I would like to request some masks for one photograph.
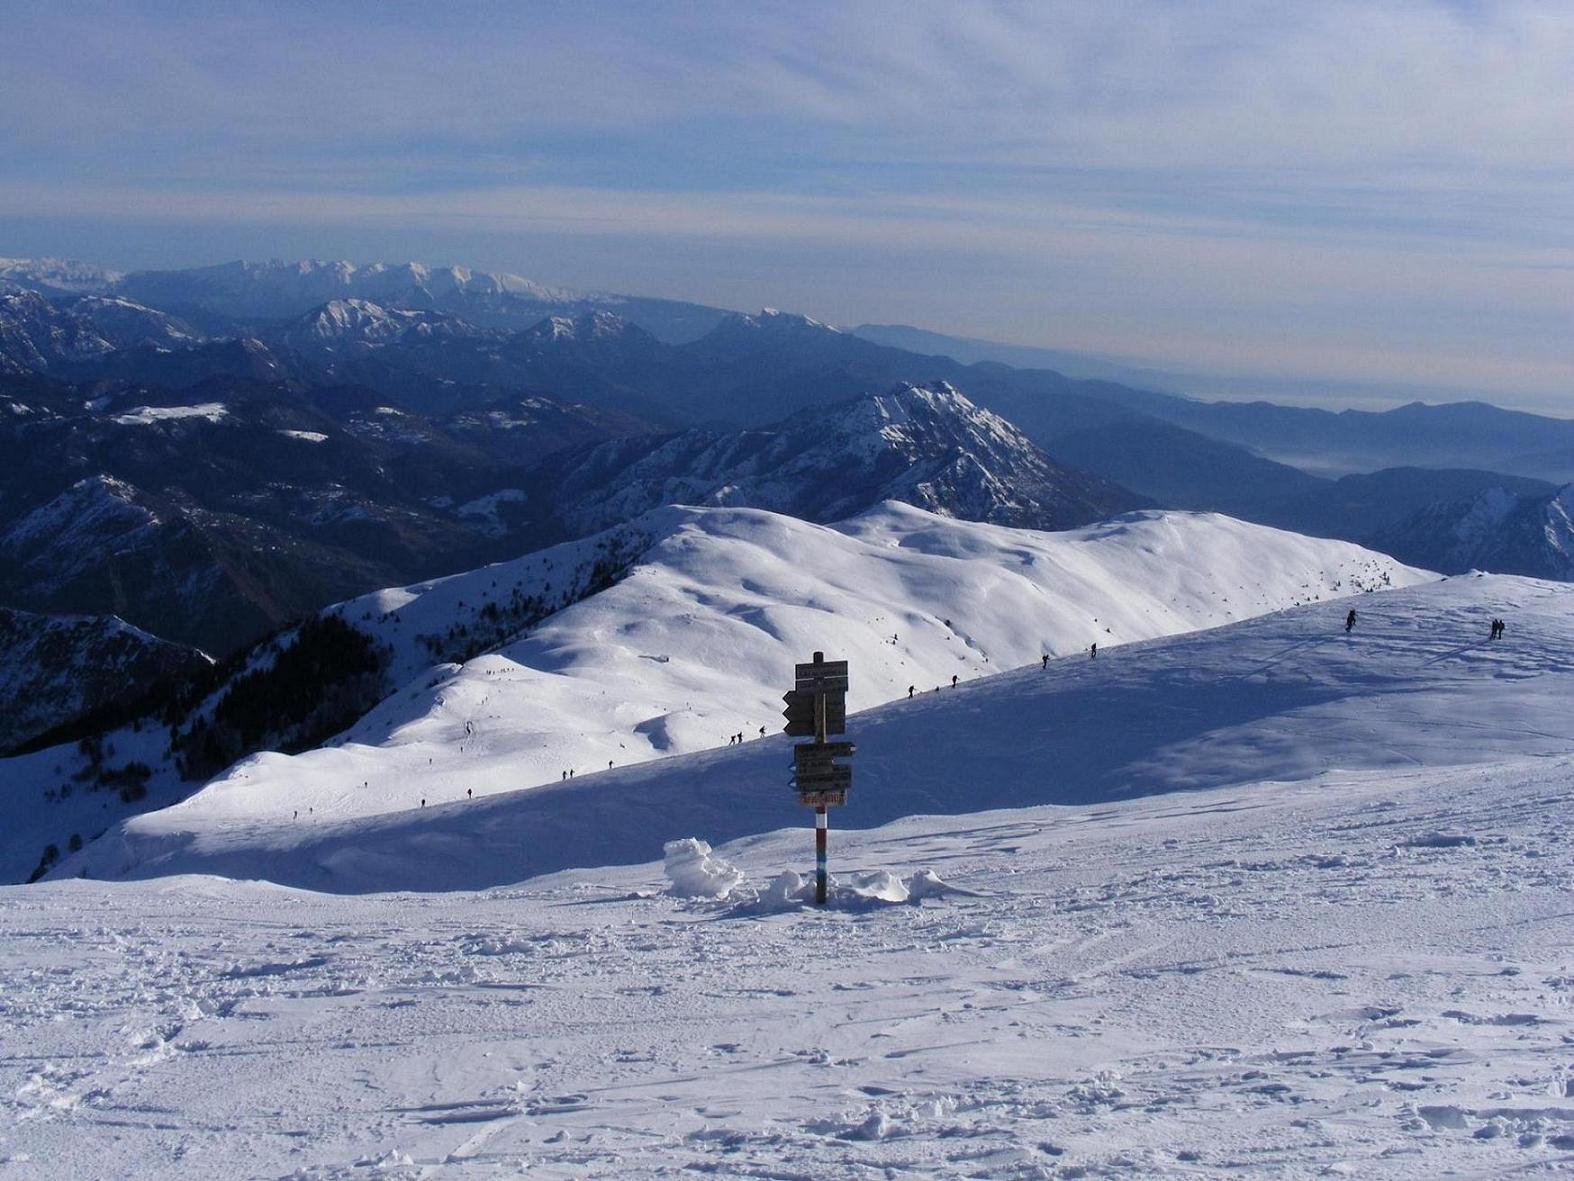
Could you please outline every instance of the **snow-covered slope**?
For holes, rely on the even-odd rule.
[[[865,828],[905,817],[1053,804],[1082,804],[1235,785],[1341,779],[1346,774],[1495,765],[1527,758],[1574,756],[1574,724],[1566,705],[1574,685],[1574,586],[1484,575],[1362,597],[1355,631],[1343,631],[1347,602],[1317,603],[1216,629],[1072,657],[903,699],[849,718],[849,738],[858,745],[854,792],[834,823]],[[252,789],[328,798],[329,767],[341,777],[376,768],[376,752],[346,750],[298,758],[289,770],[263,759],[180,806],[129,821],[62,869],[106,877],[205,872],[338,891],[479,888],[573,867],[638,862],[656,856],[663,841],[689,835],[725,842],[803,821],[788,785],[789,745],[773,728],[767,739],[472,802],[463,789],[487,783],[489,755],[472,747],[450,772],[403,780],[428,792],[428,807],[378,817],[344,818],[344,810],[270,816]],[[1505,640],[1488,641],[1488,621],[1496,615],[1510,621]],[[830,645],[827,656],[853,655],[853,686],[868,661]]]
[[[1051,534],[958,522],[894,502],[837,527],[821,527],[755,510],[667,509],[617,533],[450,579],[366,597],[334,612],[390,649],[390,682],[402,687],[328,748],[291,757],[266,753],[242,762],[179,807],[133,823],[135,834],[246,830],[311,816],[314,823],[414,809],[474,793],[481,796],[709,747],[778,731],[781,693],[793,662],[821,649],[853,660],[852,710],[976,679],[1032,661],[1222,624],[1300,603],[1421,581],[1430,577],[1348,544],[1308,539],[1205,514],[1142,513],[1083,530]],[[635,563],[617,584],[552,616],[529,633],[460,665],[429,666],[434,654],[506,634],[513,604],[538,597],[599,555],[609,569]]]
[[[393,1177],[512,1174],[647,1181],[690,1173],[728,1177],[1285,1178],[1554,1177],[1574,1169],[1569,820],[1574,804],[1574,586],[1486,575],[1363,596],[1347,636],[1343,602],[1322,602],[1208,631],[1052,662],[853,716],[858,779],[831,832],[832,907],[817,911],[793,894],[812,858],[812,831],[786,785],[786,741],[778,738],[393,818],[265,822],[162,839],[155,873],[185,868],[400,893],[349,897],[205,876],[1,888],[0,1170],[23,1181],[98,1174],[158,1179],[195,1166],[212,1176]],[[708,862],[724,897],[689,897],[657,859],[664,838],[733,836]],[[109,838],[61,869],[102,873],[136,850]],[[479,893],[409,893],[508,882],[576,863],[587,867]],[[1510,622],[1503,641],[1484,638],[1492,616]]]

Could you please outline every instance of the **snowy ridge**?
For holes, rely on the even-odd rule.
[[[180,319],[124,299],[87,296],[51,300],[33,289],[0,290],[0,370],[69,373],[72,367],[100,360],[117,349],[190,347],[201,337]]]
[[[1504,576],[1452,580],[1362,597],[1356,631],[1343,632],[1345,602],[1312,604],[1222,628],[1065,659],[891,703],[849,719],[859,749],[854,802],[837,814],[839,827],[868,827],[910,816],[1099,802],[1252,784],[1336,780],[1345,774],[1507,764],[1526,759],[1574,756],[1574,726],[1564,704],[1574,685],[1574,587]],[[217,785],[186,804],[132,820],[63,868],[108,877],[203,872],[344,892],[402,888],[474,889],[575,867],[648,861],[660,855],[662,841],[693,835],[719,843],[802,822],[787,783],[788,741],[775,734],[763,740],[472,802],[459,785],[485,782],[485,759],[473,759],[430,808],[359,818],[241,815],[243,784]],[[1490,643],[1485,625],[1494,614],[1512,619],[1512,638]],[[295,778],[275,774],[275,792],[311,784],[309,755]]]
[[[53,500],[25,515],[0,537],[0,553],[15,560],[35,563],[49,570],[57,581],[67,580],[85,564],[93,560],[96,550],[106,545],[131,546],[160,523],[158,515],[140,502],[138,490],[121,480],[102,474],[83,478]]]
[[[290,348],[307,350],[348,348],[359,350],[372,350],[410,336],[427,337],[438,334],[475,335],[481,332],[455,317],[435,312],[383,306],[366,299],[350,298],[332,300],[302,316],[279,335],[278,340]]]
[[[861,709],[959,679],[967,681],[1052,656],[1210,627],[1303,602],[1416,583],[1432,577],[1348,544],[1308,539],[1205,514],[1143,513],[1072,533],[1050,534],[957,522],[894,502],[830,529],[755,510],[667,509],[618,532],[465,575],[366,597],[333,610],[392,651],[390,683],[403,686],[329,747],[295,756],[262,754],[243,761],[178,807],[132,822],[130,833],[242,830],[309,813],[324,820],[402,811],[472,793],[479,796],[561,781],[562,777],[716,746],[778,729],[783,670],[815,648],[841,653],[856,663],[850,708]],[[498,625],[493,607],[562,592],[565,578],[594,560],[630,570],[614,585],[546,619],[526,634],[463,663],[431,667],[444,642],[469,643]]]

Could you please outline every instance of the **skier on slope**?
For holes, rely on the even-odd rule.
[[[1090,659],[1096,659],[1098,644],[1095,642],[1090,645]]]
[[[1345,623],[1345,629],[1348,634],[1355,625],[1357,614],[1353,607],[1348,611]]]

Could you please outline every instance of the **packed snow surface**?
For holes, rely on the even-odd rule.
[[[1298,603],[1432,578],[1347,543],[1311,539],[1209,514],[1144,512],[1086,529],[1054,534],[960,522],[891,502],[845,524],[826,528],[755,509],[667,509],[646,518],[637,562],[617,584],[554,615],[522,637],[465,663],[437,665],[422,637],[482,625],[485,603],[506,600],[515,587],[559,589],[599,543],[587,540],[451,579],[371,595],[338,608],[342,617],[391,646],[396,692],[328,748],[292,757],[267,753],[244,761],[177,808],[134,822],[135,834],[201,832],[312,816],[314,823],[395,812],[550,783],[649,760],[776,734],[793,664],[817,650],[852,661],[851,710],[984,677],[1053,656],[1213,626]]]
[[[831,837],[838,880],[945,880],[969,891],[897,901],[847,893],[823,913],[792,897],[813,854],[804,827],[719,847],[775,905],[673,897],[660,864],[566,873],[484,893],[335,896],[200,876],[115,884],[79,880],[0,890],[0,1174],[16,1181],[63,1177],[544,1178],[1083,1178],[1551,1177],[1574,1169],[1574,924],[1570,918],[1574,764],[1567,755],[1449,771],[1417,765],[1118,802],[916,818]],[[1443,725],[1432,753],[1464,758],[1473,732]],[[1323,732],[1331,756],[1347,733]]]

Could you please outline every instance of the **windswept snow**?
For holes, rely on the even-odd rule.
[[[162,832],[200,831],[311,815],[321,822],[385,813],[549,783],[593,772],[776,733],[792,663],[822,649],[853,661],[850,709],[864,709],[918,690],[985,677],[1041,658],[1208,627],[1291,605],[1431,577],[1345,543],[1310,539],[1207,514],[1143,512],[1089,529],[1053,534],[958,522],[893,502],[837,527],[822,527],[752,509],[667,509],[629,527],[652,536],[633,569],[613,587],[554,615],[522,638],[463,664],[433,666],[425,637],[485,624],[487,602],[507,601],[516,588],[562,587],[600,543],[594,538],[458,577],[370,596],[337,609],[344,618],[392,647],[399,690],[329,747],[294,757],[267,753],[244,761],[182,805],[145,823]]]
[[[748,907],[666,894],[661,863],[566,874],[490,893],[343,898],[202,877],[119,884],[73,881],[0,891],[0,1022],[0,1170],[8,1178],[304,1177],[785,1178],[1366,1178],[1558,1176],[1574,1168],[1569,839],[1574,762],[1567,757],[1447,773],[1421,766],[1115,803],[909,819],[864,832],[832,832],[832,867],[843,881],[922,881],[925,868],[970,891],[932,900]],[[717,850],[758,886],[803,884],[813,839],[801,826]],[[1471,833],[1475,844],[1436,844],[1436,831]]]

